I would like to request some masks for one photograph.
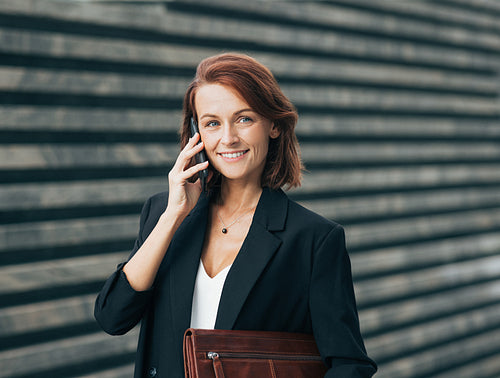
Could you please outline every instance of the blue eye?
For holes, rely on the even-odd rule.
[[[218,122],[216,121],[210,121],[206,123],[205,126],[206,127],[214,127],[218,125]]]
[[[250,122],[253,120],[249,117],[246,116],[242,117],[241,117],[239,121],[239,122],[243,123]]]

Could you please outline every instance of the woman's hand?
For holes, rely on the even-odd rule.
[[[209,162],[206,162],[190,166],[194,156],[198,153],[203,150],[204,146],[200,138],[199,133],[196,133],[188,142],[177,158],[176,162],[168,175],[169,185],[169,197],[167,210],[179,215],[180,216],[186,216],[193,209],[197,202],[202,190],[199,178],[194,182],[190,182],[190,178],[202,170],[208,168]]]
[[[204,148],[203,143],[197,143],[200,139],[199,134],[195,134],[180,153],[173,168],[169,173],[169,196],[167,208],[147,238],[131,259],[124,265],[123,270],[132,288],[137,291],[143,291],[148,289],[152,286],[158,270],[175,232],[183,220],[196,204],[201,193],[201,184],[199,179],[192,183],[188,180],[198,172],[208,167],[208,161],[189,167],[193,157]]]

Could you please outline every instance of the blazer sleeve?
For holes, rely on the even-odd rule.
[[[376,364],[367,356],[360,330],[353,286],[350,261],[346,250],[344,230],[340,225],[336,225],[327,235],[315,252],[312,271],[310,290],[310,309],[314,336],[320,352],[329,369],[325,377],[332,378],[338,378],[371,377],[377,370]]]
[[[152,297],[153,289],[142,291],[137,291],[133,289],[129,283],[125,274],[122,269],[126,262],[118,264],[116,271],[108,278],[100,292],[95,302],[94,315],[98,323],[104,331],[112,335],[119,335],[124,334],[134,327],[141,319]],[[129,258],[130,259],[140,247],[148,235],[144,235],[144,226],[149,215],[151,206],[151,197],[144,205],[141,213],[139,234],[135,242],[133,250]]]

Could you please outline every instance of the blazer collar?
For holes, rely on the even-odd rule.
[[[280,231],[284,229],[288,207],[288,198],[281,189],[275,191],[265,187],[263,191],[255,212],[254,218],[254,222],[258,222],[269,231]]]
[[[264,188],[255,211],[254,217],[248,233],[238,254],[227,276],[221,297],[215,328],[224,329],[232,329],[239,313],[248,295],[264,269],[281,244],[281,240],[271,232],[283,230],[285,225],[289,200],[282,190],[274,191],[268,188]],[[169,260],[169,265],[176,267],[170,270],[170,291],[172,316],[175,328],[185,330],[190,324],[194,286],[204,241],[208,219],[209,199],[206,195],[202,195],[196,206],[178,229],[169,249],[175,253]]]
[[[273,191],[265,187],[255,211],[253,220],[246,238],[227,276],[221,296],[215,327],[219,329],[232,329],[247,297],[264,269],[282,242],[272,231],[278,231],[283,229],[285,224],[288,205],[288,199],[282,191]]]

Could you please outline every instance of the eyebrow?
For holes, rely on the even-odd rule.
[[[254,112],[253,109],[249,108],[245,108],[240,110],[239,110],[234,113],[233,115],[238,115],[244,112],[245,112],[249,111]],[[200,119],[207,118],[217,118],[218,116],[214,114],[205,114],[201,116]]]

